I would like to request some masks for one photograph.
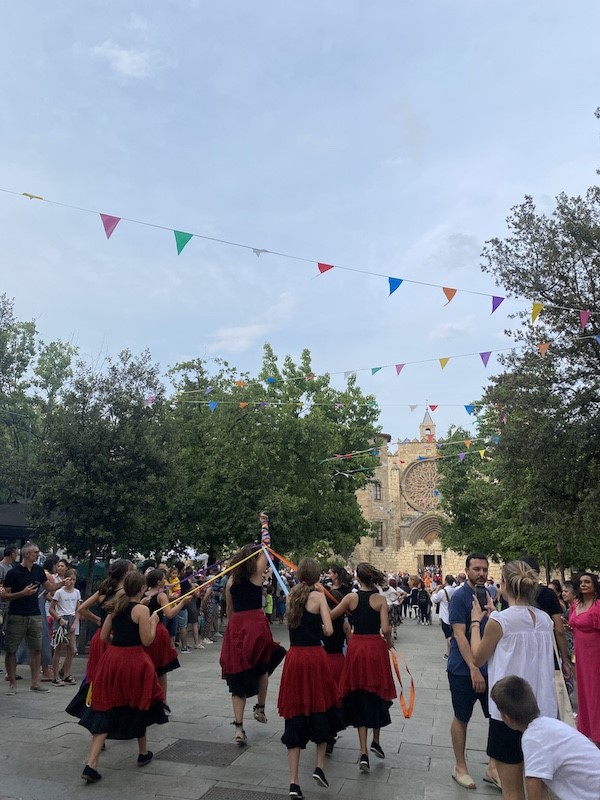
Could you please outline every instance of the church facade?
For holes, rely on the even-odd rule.
[[[373,535],[361,538],[350,559],[352,567],[365,560],[385,572],[406,572],[414,574],[428,566],[440,567],[443,573],[455,574],[464,570],[465,557],[453,551],[444,549],[439,538],[441,527],[440,496],[438,488],[437,445],[435,424],[427,410],[420,426],[418,439],[397,441],[395,453],[390,450],[391,436],[384,434],[384,441],[380,448],[380,462],[371,482],[357,492],[357,498],[364,517],[372,525]]]

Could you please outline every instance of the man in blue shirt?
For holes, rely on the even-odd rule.
[[[483,619],[481,623],[471,622],[471,614],[476,585],[485,587],[488,571],[488,560],[486,554],[470,553],[466,560],[466,580],[452,595],[449,607],[449,623],[452,627],[452,635],[447,665],[447,669],[454,713],[454,718],[451,725],[451,735],[455,759],[455,768],[451,777],[464,789],[475,789],[476,785],[469,773],[465,757],[467,728],[476,702],[480,701],[485,718],[489,717],[487,688],[487,664],[478,669],[472,656],[470,641],[471,625],[480,624],[480,632],[482,637],[487,618]],[[488,783],[499,786],[495,762],[490,758],[484,779]]]

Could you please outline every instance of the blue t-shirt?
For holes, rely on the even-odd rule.
[[[490,596],[491,600],[495,602],[497,595],[497,589],[495,585],[493,584],[486,584],[486,587],[485,585],[486,590]]]
[[[466,637],[470,644],[470,633],[471,613],[473,605],[474,591],[466,581],[465,583],[455,590],[451,597],[449,607],[449,624],[464,624]],[[453,635],[450,641],[450,649],[447,664],[447,671],[452,674],[470,676],[469,668],[462,656]],[[487,663],[480,668],[482,676],[487,676]],[[485,617],[480,626],[480,635],[482,636],[487,619]]]

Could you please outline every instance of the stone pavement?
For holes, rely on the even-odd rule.
[[[242,749],[233,744],[231,701],[217,665],[221,641],[180,657],[182,668],[169,675],[169,704],[172,710],[169,724],[149,728],[149,746],[155,753],[154,761],[140,770],[136,765],[137,747],[135,742],[109,742],[100,760],[101,783],[86,785],[79,779],[89,744],[89,734],[63,711],[73,692],[73,687],[53,687],[47,696],[29,692],[28,668],[22,667],[17,696],[6,696],[4,680],[0,686],[0,799],[17,798],[24,800],[89,800],[129,800],[133,797],[161,800],[251,800],[288,798],[289,779],[286,750],[279,740],[284,728],[275,708],[281,668],[272,676],[266,707],[268,725],[258,724],[247,712],[245,724],[249,745]],[[352,728],[341,733],[333,757],[326,759],[325,771],[331,788],[319,788],[311,776],[314,765],[314,746],[309,745],[301,760],[300,781],[305,797],[317,800],[339,794],[347,800],[376,796],[388,800],[453,800],[476,796],[502,796],[496,789],[483,783],[487,726],[478,706],[469,727],[468,754],[469,768],[478,786],[477,792],[462,790],[451,779],[453,760],[449,730],[452,714],[443,655],[443,636],[436,617],[432,627],[423,627],[408,619],[399,629],[397,647],[405,655],[418,687],[413,718],[405,721],[397,700],[392,708],[392,725],[382,730],[381,742],[386,754],[385,761],[372,757],[370,774],[359,772],[357,735]],[[286,647],[288,642],[286,626],[273,625],[273,633]],[[84,674],[85,658],[76,658],[73,673],[78,682]]]

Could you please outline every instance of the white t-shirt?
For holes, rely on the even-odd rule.
[[[75,589],[69,592],[63,588],[59,588],[53,595],[53,600],[56,601],[56,610],[61,617],[70,616],[74,616],[76,612],[78,603],[81,599],[81,595],[79,590]]]
[[[527,606],[516,605],[499,612],[493,611],[488,618],[497,622],[502,626],[502,636],[488,662],[488,683],[490,692],[497,681],[509,675],[516,675],[528,681],[532,688],[542,716],[557,718],[557,704],[554,683],[553,621],[543,610]],[[501,714],[490,696],[489,701],[490,716],[496,720],[501,720]]]
[[[526,777],[541,778],[559,800],[600,800],[600,750],[585,736],[559,720],[541,716],[535,719],[528,727],[522,736],[522,748],[524,756],[524,773]]]
[[[449,601],[457,587],[445,585],[437,590],[431,597],[433,603],[439,603],[439,615],[442,622],[449,624]]]

